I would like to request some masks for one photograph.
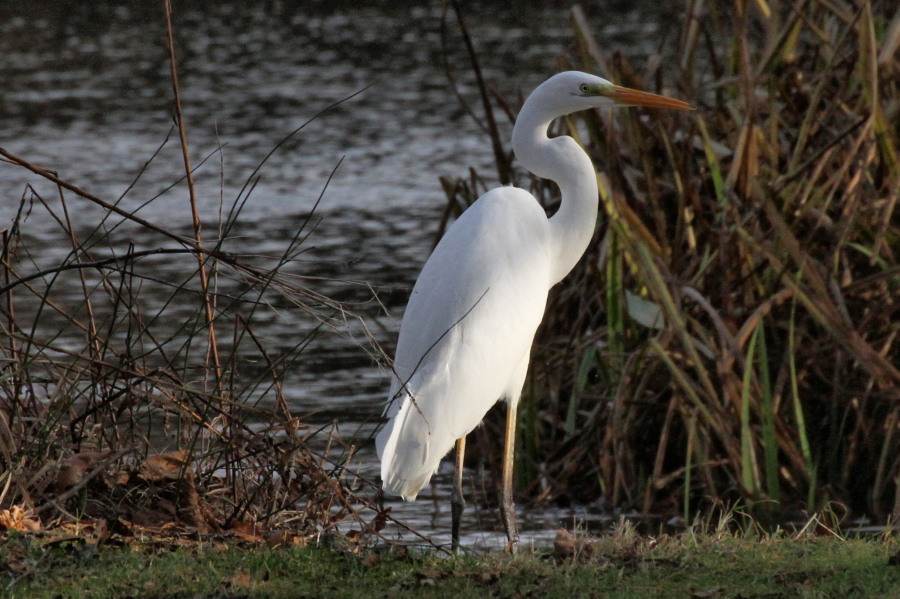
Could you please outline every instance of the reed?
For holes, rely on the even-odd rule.
[[[897,343],[900,288],[900,247],[898,134],[900,17],[883,1],[850,5],[814,0],[786,5],[736,0],[726,5],[688,0],[681,24],[671,27],[641,71],[618,53],[606,55],[579,7],[571,12],[578,53],[561,58],[559,67],[592,71],[622,84],[687,99],[699,106],[696,113],[680,114],[634,110],[585,113],[558,122],[557,131],[578,137],[601,170],[598,183],[604,215],[588,254],[564,282],[552,290],[545,320],[538,334],[522,411],[530,419],[519,441],[521,499],[604,501],[619,509],[689,517],[722,501],[749,506],[751,513],[783,519],[800,512],[813,513],[835,502],[845,505],[847,514],[884,520],[899,516],[900,450],[900,351]],[[551,213],[558,199],[554,187],[513,165],[513,182],[531,189]],[[475,173],[465,182],[444,181],[451,206],[467,206],[480,191]],[[490,463],[498,454],[493,446],[480,449]]]

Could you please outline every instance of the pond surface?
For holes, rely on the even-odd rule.
[[[354,96],[310,122],[265,161],[226,250],[263,254],[284,248],[315,206],[315,226],[297,263],[304,275],[319,277],[314,290],[352,303],[375,338],[390,354],[408,292],[435,239],[445,202],[438,177],[465,177],[473,166],[490,182],[495,176],[490,145],[477,124],[467,115],[448,80],[443,63],[451,63],[460,94],[481,114],[480,104],[453,13],[449,15],[446,43],[442,42],[441,2],[251,2],[176,2],[175,27],[182,100],[194,166],[209,158],[195,174],[206,239],[215,238],[219,214],[226,212],[267,154],[289,133],[337,101]],[[161,2],[52,1],[2,4],[0,17],[0,147],[58,173],[64,179],[166,228],[189,230],[190,215],[184,186],[164,191],[183,176],[181,150],[172,128],[171,89]],[[321,333],[284,383],[293,411],[315,426],[334,422],[343,436],[360,440],[359,473],[377,479],[377,466],[370,437],[376,426],[388,380],[383,370],[351,337]],[[507,99],[527,92],[558,69],[557,57],[574,49],[566,2],[508,2],[470,3],[466,16],[487,82]],[[654,51],[662,17],[656,4],[619,2],[587,12],[599,40],[635,59]],[[446,541],[449,519],[447,476],[440,475],[415,504],[392,503],[396,515],[424,533]],[[57,210],[56,188],[23,170],[0,163],[0,228],[8,227],[29,184]],[[49,266],[66,253],[63,241],[46,211],[34,209],[27,222],[34,267]],[[309,327],[301,314],[283,308],[256,328],[278,348],[291,348]],[[522,514],[526,541],[551,538],[556,528],[591,518],[586,509]],[[466,544],[496,548],[504,545],[495,513],[469,507]],[[89,232],[104,215],[70,196],[75,227]],[[117,240],[153,248],[160,243],[123,228]],[[158,261],[160,280],[178,274],[177,262]],[[377,291],[380,302],[372,301],[368,286],[347,284],[344,280],[362,281]],[[511,129],[508,120],[499,115],[505,138]]]

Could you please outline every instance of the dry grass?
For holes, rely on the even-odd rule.
[[[220,222],[202,237],[186,131],[177,102],[179,87],[170,25],[169,40],[175,115],[184,161],[185,228],[162,226],[122,208],[122,201],[107,201],[0,147],[1,167],[22,169],[56,187],[56,197],[46,198],[29,185],[12,226],[3,232],[0,271],[0,527],[28,530],[71,526],[104,536],[235,534],[257,538],[279,530],[278,543],[315,540],[343,525],[361,539],[376,533],[390,518],[352,490],[362,484],[349,470],[355,449],[328,430],[312,430],[292,412],[281,388],[286,373],[302,360],[309,341],[324,328],[343,335],[366,326],[341,304],[315,292],[293,265],[307,235],[308,219],[278,253],[262,256],[254,249],[244,255],[232,251],[242,209],[253,190],[257,175],[255,170],[231,206],[222,206]],[[276,319],[289,308],[302,315],[294,346],[284,350],[256,332],[256,323]],[[89,227],[69,214],[87,209],[101,216]],[[380,356],[378,346],[372,341],[359,349]],[[53,228],[32,230],[35,221],[54,223]],[[309,121],[290,133],[274,150],[305,127]]]

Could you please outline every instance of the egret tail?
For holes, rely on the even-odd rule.
[[[400,407],[395,416],[391,418],[376,438],[376,447],[382,467],[381,472],[384,491],[389,494],[401,496],[405,501],[413,501],[438,468],[441,460],[456,439],[439,439],[434,436],[448,436],[442,431],[438,432],[427,424],[425,416],[418,408],[408,393],[402,393],[395,401],[400,402]]]

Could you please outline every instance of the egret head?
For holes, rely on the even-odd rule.
[[[605,79],[586,73],[575,71],[566,71],[553,76],[537,88],[529,97],[526,103],[539,106],[556,117],[595,107],[635,106],[680,110],[693,110],[692,106],[680,100],[618,86]]]

